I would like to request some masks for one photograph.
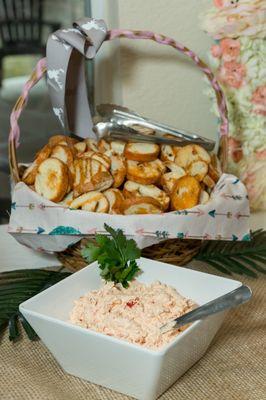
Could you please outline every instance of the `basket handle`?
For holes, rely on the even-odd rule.
[[[216,94],[217,103],[220,116],[220,130],[219,153],[222,169],[224,172],[227,165],[228,129],[229,131],[228,115],[225,97],[219,84],[216,78],[207,65],[191,50],[171,38],[148,31],[130,30],[117,30],[116,29],[108,31],[105,41],[106,40],[112,40],[117,38],[140,39],[152,40],[160,44],[170,46],[189,57],[202,71],[207,77]],[[44,58],[38,62],[29,79],[24,86],[23,90],[12,111],[10,118],[10,122],[11,126],[9,138],[9,160],[11,173],[15,182],[19,182],[20,180],[19,172],[17,163],[16,148],[19,141],[20,131],[18,123],[21,113],[26,106],[31,88],[43,77],[46,71],[46,59]]]

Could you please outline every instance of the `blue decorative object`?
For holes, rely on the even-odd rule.
[[[251,239],[251,235],[249,234],[247,234],[243,236],[242,240],[245,241],[250,241]]]
[[[38,227],[37,230],[37,234],[41,234],[46,231],[44,230],[46,229],[44,229],[40,227]]]
[[[167,239],[169,235],[170,234],[166,231],[156,231],[155,233],[157,238],[162,239],[160,238],[164,239]]]
[[[216,214],[216,210],[212,210],[207,213],[212,217],[215,218]]]
[[[82,233],[78,230],[72,227],[68,226],[58,226],[52,230],[49,234],[50,235],[78,235]]]

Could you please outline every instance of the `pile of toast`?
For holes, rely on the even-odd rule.
[[[120,214],[128,215],[133,214],[155,214],[191,208],[199,204],[206,204],[209,200],[210,194],[221,174],[219,162],[216,155],[208,153],[205,149],[198,145],[187,145],[182,147],[149,143],[127,143],[120,141],[114,141],[108,142],[102,139],[98,142],[92,139],[81,141],[62,135],[55,135],[50,138],[48,144],[37,153],[32,164],[25,169],[22,175],[22,181],[44,198],[69,208],[101,213]]]

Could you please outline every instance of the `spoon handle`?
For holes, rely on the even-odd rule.
[[[175,329],[186,324],[191,323],[198,320],[206,318],[206,317],[234,307],[239,305],[249,300],[252,295],[250,288],[244,285],[232,291],[209,302],[197,308],[166,324],[161,327],[162,332],[164,333],[172,329]]]

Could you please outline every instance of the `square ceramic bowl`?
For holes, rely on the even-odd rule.
[[[68,320],[74,301],[89,291],[98,289],[102,284],[96,262],[74,274],[25,302],[20,306],[20,310],[64,370],[68,373],[141,400],[153,400],[157,398],[165,391],[196,362],[203,356],[224,319],[226,313],[220,313],[203,320],[194,323],[169,344],[156,351],[133,344],[71,324]],[[240,282],[155,261],[148,259],[142,258],[138,261],[143,272],[138,277],[139,281],[148,284],[158,280],[174,287],[183,295],[190,298],[200,305],[216,298],[240,286]]]

